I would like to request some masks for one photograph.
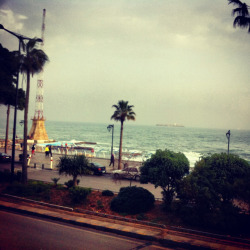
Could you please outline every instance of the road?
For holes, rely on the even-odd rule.
[[[52,182],[51,178],[60,178],[58,184],[63,184],[69,180],[73,178],[71,177],[59,176],[57,169],[56,171],[56,166],[58,162],[61,155],[57,154],[53,154],[53,170],[46,170],[50,168],[51,159],[49,156],[48,158],[44,156],[44,153],[36,152],[34,156],[31,157],[30,166],[28,169],[28,179],[40,180],[43,181]],[[130,185],[130,180],[120,180],[114,181],[109,174],[102,176],[89,176],[79,177],[80,181],[79,186],[86,187],[103,190],[108,189],[115,192],[119,192],[121,187],[126,187]],[[157,199],[162,199],[162,189],[159,187],[155,189],[154,185],[150,184],[141,184],[137,181],[132,181],[132,185],[139,186],[149,190]],[[105,166],[108,172],[112,172],[113,168],[109,166],[109,160],[105,159],[95,158],[90,158],[89,160],[90,162],[94,161],[99,163]],[[10,169],[10,165],[6,164],[0,163],[0,170],[4,168]],[[21,165],[15,162],[15,170],[21,170]],[[128,162],[130,166],[138,165],[140,163],[132,161]],[[15,158],[18,162],[18,155],[22,152],[16,149],[16,156]],[[42,170],[42,163],[45,169]],[[3,152],[3,149],[0,149],[0,152]],[[34,168],[34,164],[36,164],[36,168]],[[12,152],[8,151],[9,155]]]
[[[111,175],[106,175],[100,176],[90,175],[77,178],[80,180],[79,186],[85,187],[89,187],[95,189],[105,190],[106,189],[110,190],[114,192],[119,192],[120,188],[130,186],[130,180],[114,180]],[[45,181],[48,182],[53,182],[51,178],[61,178],[58,182],[59,184],[63,184],[69,180],[73,178],[69,176],[59,175],[58,170],[52,170],[30,167],[28,169],[28,179]],[[162,199],[161,188],[156,188],[151,184],[141,184],[137,181],[132,181],[131,185],[134,185],[142,187],[148,190],[158,199]],[[0,163],[0,171],[6,169],[10,170],[10,163]],[[15,164],[16,171],[21,169],[21,164]]]
[[[94,176],[90,175],[92,176],[85,176],[77,178],[80,180],[79,186],[86,187],[91,187],[91,188],[103,190],[108,189],[115,192],[119,192],[120,188],[122,187],[126,187],[130,185],[130,181],[128,180],[115,180],[109,175],[98,176]],[[62,184],[63,184],[70,179],[72,179],[72,177],[60,176],[57,171],[53,170],[41,170],[32,168],[28,168],[28,177],[29,179],[46,181],[51,182],[52,182],[51,178],[60,178],[59,182],[57,183]],[[155,189],[154,185],[150,184],[140,184],[140,182],[136,181],[132,181],[131,185],[141,186],[142,187],[149,190],[155,197],[156,198],[162,198],[161,189],[159,188]]]
[[[27,250],[32,249],[61,249],[59,250],[68,249],[77,249],[92,250],[100,249],[104,250],[117,249],[121,250],[124,249],[167,249],[162,247],[154,245],[150,242],[119,236],[113,234],[97,231],[94,230],[52,221],[40,219],[40,218],[26,216],[14,213],[4,211],[0,211],[0,249],[23,249]]]

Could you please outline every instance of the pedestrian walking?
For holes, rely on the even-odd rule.
[[[45,148],[45,157],[48,157],[49,155],[49,147],[47,145]]]
[[[113,169],[114,167],[115,158],[114,160],[114,154],[112,153],[109,166],[111,166],[113,163]]]
[[[32,155],[36,154],[35,153],[35,144],[33,144],[32,147]]]
[[[52,158],[52,148],[50,144],[49,147],[49,154]]]
[[[68,145],[69,144],[65,143],[65,154],[69,153],[68,152]]]

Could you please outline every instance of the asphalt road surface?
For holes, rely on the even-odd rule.
[[[26,216],[14,213],[4,211],[0,211],[0,249],[23,249],[27,250],[32,249],[61,249],[59,250],[68,249],[75,249],[94,250],[98,249],[102,250],[109,249],[107,250],[120,249],[118,250],[127,249],[167,249],[160,246],[152,245],[154,243],[116,235],[85,228],[74,226],[68,224],[53,222],[55,221],[44,220],[39,218]]]

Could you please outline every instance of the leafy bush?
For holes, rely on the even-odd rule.
[[[61,178],[51,178],[52,182],[53,181],[56,186],[57,186],[57,184],[60,179]]]
[[[236,207],[234,202],[235,200],[244,201],[250,205],[250,166],[248,162],[235,155],[231,154],[221,153],[203,157],[198,161],[196,162],[194,170],[185,178],[181,181],[177,191],[180,198],[180,209],[179,213],[183,220],[186,222],[200,226],[225,230],[238,231],[246,228],[247,222],[249,223],[250,217],[240,212],[240,207]]]
[[[89,188],[85,188],[77,186],[78,187],[71,187],[69,190],[70,198],[71,196],[72,203],[77,204],[84,202],[84,201],[91,192],[91,189]]]
[[[102,209],[104,206],[101,200],[98,200],[97,203],[97,207],[98,209]]]
[[[241,234],[245,232],[247,233],[249,232],[250,216],[246,214],[241,214],[237,212],[237,208],[232,207],[232,206],[222,210],[214,211],[201,212],[196,207],[185,205],[187,206],[181,206],[178,212],[178,214],[183,221],[189,225],[196,226],[208,229],[219,230],[224,233],[234,233]],[[230,210],[232,211],[225,211]]]
[[[114,193],[112,191],[108,190],[103,190],[102,192],[102,196],[114,196]]]
[[[4,169],[3,173],[1,170],[0,173],[0,182],[10,182],[11,180],[11,174],[9,170],[8,169]],[[13,180],[14,181],[21,181],[22,172],[21,171],[17,171],[17,173],[14,173]]]
[[[15,182],[11,185],[10,185],[6,188],[6,192],[13,195],[25,197],[36,197],[37,200],[43,199],[48,200],[50,199],[50,189],[51,185],[50,184],[46,184],[40,181],[31,181],[26,185],[20,184],[22,183]]]
[[[155,200],[153,194],[151,193],[147,190],[141,187],[132,186],[134,187],[129,187],[121,188],[119,193],[117,197],[113,198],[111,202],[111,210],[115,211],[119,213],[123,213],[134,214],[141,213],[145,212],[149,210],[154,206],[154,202]]]
[[[65,190],[65,186],[61,184],[59,184],[55,187],[56,189],[57,190]]]
[[[138,220],[146,220],[147,218],[147,216],[143,213],[141,213],[137,215],[136,218]]]

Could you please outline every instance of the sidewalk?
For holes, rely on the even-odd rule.
[[[53,153],[53,157],[46,157],[44,152],[37,152],[36,151],[34,155],[31,155],[31,152],[28,152],[31,156],[29,166],[32,167],[36,166],[36,168],[42,168],[43,165],[44,167],[45,168],[50,169],[51,167],[51,162],[52,164],[52,169],[56,169],[56,166],[59,160],[63,155],[64,154]],[[97,162],[101,164],[106,167],[106,172],[109,173],[118,168],[118,161],[116,158],[114,169],[113,166],[109,166],[110,161],[109,159],[90,157],[88,157],[89,162]],[[124,161],[130,166],[140,166],[142,162],[130,161]],[[22,152],[21,150],[17,149],[15,151],[15,162],[19,162],[19,156]],[[9,149],[7,153],[8,153],[10,156],[12,151]],[[4,152],[4,148],[0,148],[0,152]]]
[[[83,214],[56,209],[50,209],[46,207],[38,205],[34,205],[24,202],[15,203],[15,202],[6,200],[2,196],[0,199],[0,208],[19,212],[25,214],[34,215],[45,218],[68,223],[80,226],[92,228],[103,231],[140,239],[158,242],[159,243],[166,247],[186,249],[227,249],[231,250],[242,249],[250,249],[250,244],[232,241],[187,233],[184,233],[168,229],[164,229],[150,226],[104,218],[92,215]]]

